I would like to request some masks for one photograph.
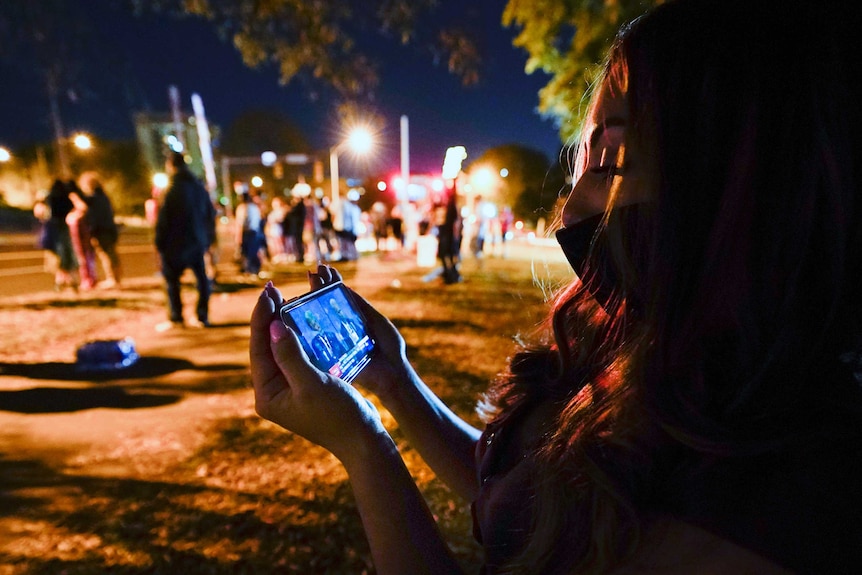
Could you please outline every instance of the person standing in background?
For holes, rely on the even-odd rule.
[[[360,195],[354,190],[350,190],[347,194],[345,201],[342,202],[342,229],[338,234],[340,245],[341,256],[340,261],[354,261],[358,259],[358,253],[355,242],[356,242],[361,225],[361,211],[359,207],[356,203]]]
[[[215,235],[215,209],[207,191],[189,170],[181,153],[172,152],[166,161],[166,171],[170,177],[170,183],[164,195],[162,206],[158,212],[155,230],[155,244],[160,256],[162,274],[165,280],[168,302],[169,321],[156,326],[157,331],[164,331],[171,328],[184,326],[182,307],[180,278],[186,269],[191,269],[195,275],[198,294],[196,310],[197,321],[190,324],[194,327],[209,327],[208,306],[211,288],[206,272],[205,254],[213,242]]]
[[[80,282],[79,287],[83,290],[88,290],[94,288],[97,280],[95,260],[96,254],[91,242],[91,227],[89,209],[84,199],[84,195],[74,180],[70,180],[67,184],[69,191],[69,197],[74,207],[65,218],[69,228],[72,244],[79,266]]]
[[[286,261],[284,229],[284,220],[287,214],[287,204],[283,196],[277,195],[271,200],[271,209],[266,218],[264,233],[271,263],[282,263]]]
[[[262,216],[260,209],[250,193],[246,192],[241,195],[241,201],[236,210],[236,233],[235,240],[240,249],[241,268],[243,273],[257,275],[261,269],[261,261],[260,257]]]
[[[306,248],[303,237],[306,218],[306,206],[301,197],[294,195],[290,201],[290,207],[285,218],[285,227],[284,232],[295,258],[296,263],[304,264],[305,252]]]
[[[330,199],[324,196],[316,206],[316,210],[317,216],[320,222],[319,231],[319,235],[315,238],[315,242],[320,261],[331,261],[336,248],[336,237],[333,224],[332,214],[329,208]]]
[[[116,248],[118,241],[118,228],[115,221],[112,203],[104,190],[96,172],[83,173],[79,180],[83,194],[82,198],[87,205],[91,244],[102,265],[105,276],[104,280],[96,285],[101,288],[113,288],[119,285],[121,273],[120,262]]]

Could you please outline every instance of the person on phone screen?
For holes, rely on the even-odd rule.
[[[339,325],[339,338],[343,343],[347,350],[351,349],[361,339],[364,334],[360,321],[355,317],[348,316],[341,305],[336,298],[332,297],[327,300],[327,304],[337,320]]]
[[[476,430],[455,414],[422,381],[406,357],[406,344],[393,324],[356,296],[378,351],[352,386],[317,370],[305,359],[295,334],[278,320],[281,292],[267,285],[251,317],[251,369],[257,413],[331,450],[348,472],[378,573],[460,573],[460,566],[443,540],[376,409],[359,391],[373,392],[397,422],[399,430],[445,483],[473,505],[474,532],[485,551],[483,574],[859,573],[862,563],[862,401],[862,159],[858,37],[860,9],[848,2],[669,0],[622,28],[597,79],[578,142],[570,192],[561,213],[560,246],[576,274],[550,306],[547,329],[517,353],[478,404],[487,427]],[[338,272],[322,266],[310,281],[315,288],[341,278]]]
[[[312,331],[305,334],[311,348],[319,363],[327,368],[335,364],[343,350],[338,346],[336,337],[333,333],[323,330],[318,315],[310,310],[306,310],[303,315],[304,322]]]

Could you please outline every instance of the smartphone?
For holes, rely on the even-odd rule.
[[[308,356],[314,365],[320,369],[351,383],[369,362],[376,343],[367,332],[362,315],[353,304],[349,293],[341,282],[336,282],[288,301],[280,308],[280,316],[283,322],[297,333]]]

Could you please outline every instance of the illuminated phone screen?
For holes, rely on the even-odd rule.
[[[296,331],[309,358],[318,368],[350,383],[370,361],[370,355],[374,347],[374,340],[368,335],[361,315],[353,305],[343,285],[339,282],[287,302],[281,309],[280,313],[282,321]]]

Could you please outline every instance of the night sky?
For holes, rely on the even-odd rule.
[[[209,23],[193,19],[178,20],[165,16],[138,17],[102,2],[85,2],[95,25],[94,41],[102,50],[106,60],[82,71],[82,87],[62,102],[62,116],[68,134],[80,129],[107,139],[133,138],[132,111],[169,111],[168,85],[177,85],[185,108],[191,109],[189,98],[193,92],[201,95],[209,121],[225,130],[238,114],[249,108],[279,109],[301,128],[313,146],[323,151],[338,142],[338,127],[334,125],[331,101],[324,88],[318,100],[309,99],[307,86],[297,83],[280,87],[275,67],[253,70],[245,67],[233,45],[221,41]],[[352,168],[348,157],[342,170],[397,170],[399,165],[399,117],[409,116],[411,172],[439,172],[447,146],[465,145],[469,161],[493,146],[516,142],[542,152],[554,162],[561,147],[555,125],[537,114],[537,92],[549,78],[542,73],[524,74],[525,52],[510,45],[514,30],[501,28],[500,21],[504,1],[486,1],[480,29],[485,58],[480,85],[466,88],[441,65],[435,66],[428,55],[423,55],[390,41],[376,39],[371,50],[384,55],[379,68],[381,79],[375,105],[387,122],[373,163]],[[38,77],[4,65],[0,70],[7,81],[0,95],[0,145],[10,147],[51,139],[47,100]]]

